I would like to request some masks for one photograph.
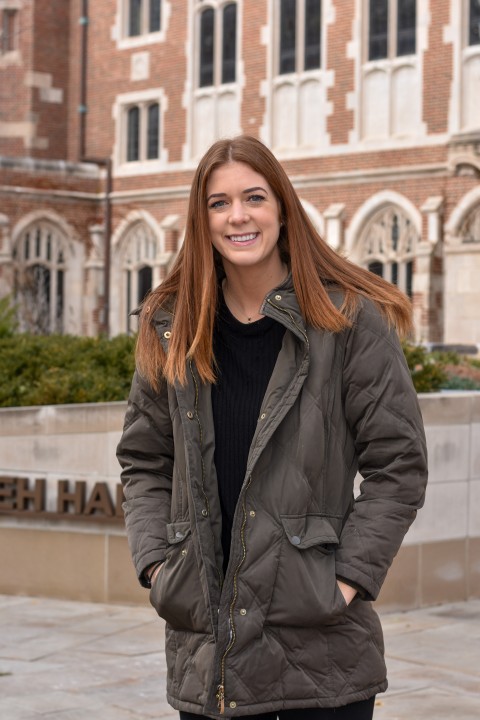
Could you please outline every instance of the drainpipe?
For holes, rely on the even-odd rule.
[[[88,0],[82,0],[82,11],[79,23],[81,27],[80,87],[79,124],[78,152],[80,162],[92,163],[100,167],[104,167],[106,171],[104,201],[104,314],[101,326],[103,334],[108,338],[110,333],[109,315],[110,311],[110,288],[111,244],[112,210],[111,196],[113,186],[111,157],[101,158],[89,157],[86,152],[86,118],[88,110],[87,103],[87,70],[88,48],[88,27],[89,23],[88,6]]]

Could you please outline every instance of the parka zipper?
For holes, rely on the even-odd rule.
[[[198,406],[199,392],[197,380],[194,373],[192,361],[190,359],[189,365],[195,388],[194,414],[199,428],[200,444],[201,472],[201,491],[204,499],[205,509],[209,517],[210,515],[210,506],[207,494],[205,488],[205,478],[206,480],[205,466],[203,454],[203,430],[198,411]],[[216,567],[217,577],[220,590],[222,586],[222,576],[217,565]],[[215,548],[215,538],[212,528],[211,530],[213,540],[213,543],[212,547]]]
[[[274,303],[268,297],[267,303],[283,314],[288,315],[292,323],[298,330],[305,340],[307,347],[309,347],[309,342],[308,337],[306,333],[299,325],[295,320],[291,312],[279,306]]]
[[[237,577],[246,556],[245,529],[247,520],[246,501],[246,494],[252,481],[252,476],[250,475],[244,490],[242,502],[243,518],[240,535],[243,552],[234,574],[233,581],[234,591],[232,600],[230,604],[229,614],[230,638],[229,643],[221,660],[221,674],[220,683],[217,688],[216,700],[220,714],[224,714],[225,710],[225,661],[228,654],[235,643],[236,639],[236,634],[234,618],[234,611],[238,593]]]
[[[237,577],[246,556],[245,529],[247,519],[246,504],[246,493],[252,481],[252,477],[250,474],[245,488],[242,501],[243,519],[241,530],[241,540],[243,551],[242,557],[235,571],[233,580],[234,588],[234,592],[230,607],[229,615],[230,635],[229,643],[221,660],[220,669],[220,683],[217,687],[216,700],[220,714],[224,714],[225,710],[225,664],[226,658],[236,641],[236,635],[234,619],[234,611],[238,593]],[[291,312],[277,305],[268,298],[267,302],[278,311],[289,317],[291,322],[305,340],[307,347],[309,347],[309,342],[307,334],[299,325],[292,316]]]

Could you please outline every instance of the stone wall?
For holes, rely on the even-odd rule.
[[[137,583],[131,562],[121,516],[121,496],[119,490],[119,469],[115,456],[115,448],[121,432],[125,403],[0,409],[0,541],[3,551],[0,557],[0,593],[37,595],[104,602],[147,602],[147,596]],[[404,609],[480,596],[480,396],[479,392],[422,395],[420,401],[426,427],[430,461],[430,479],[426,502],[395,560],[379,599],[379,604],[388,609]]]

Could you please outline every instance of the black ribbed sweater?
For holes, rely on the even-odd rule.
[[[248,454],[257,423],[263,398],[281,346],[285,329],[281,324],[270,318],[265,317],[255,322],[247,324],[241,323],[232,315],[221,296],[214,331],[214,352],[217,365],[217,382],[212,387],[212,404],[215,434],[215,463],[222,514],[222,544],[224,555],[224,571],[227,567],[230,550],[232,523],[239,494],[244,480]]]

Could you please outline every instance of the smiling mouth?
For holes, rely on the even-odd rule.
[[[259,234],[259,232],[252,233],[240,235],[226,235],[227,239],[235,243],[240,243],[238,244],[254,241]]]

